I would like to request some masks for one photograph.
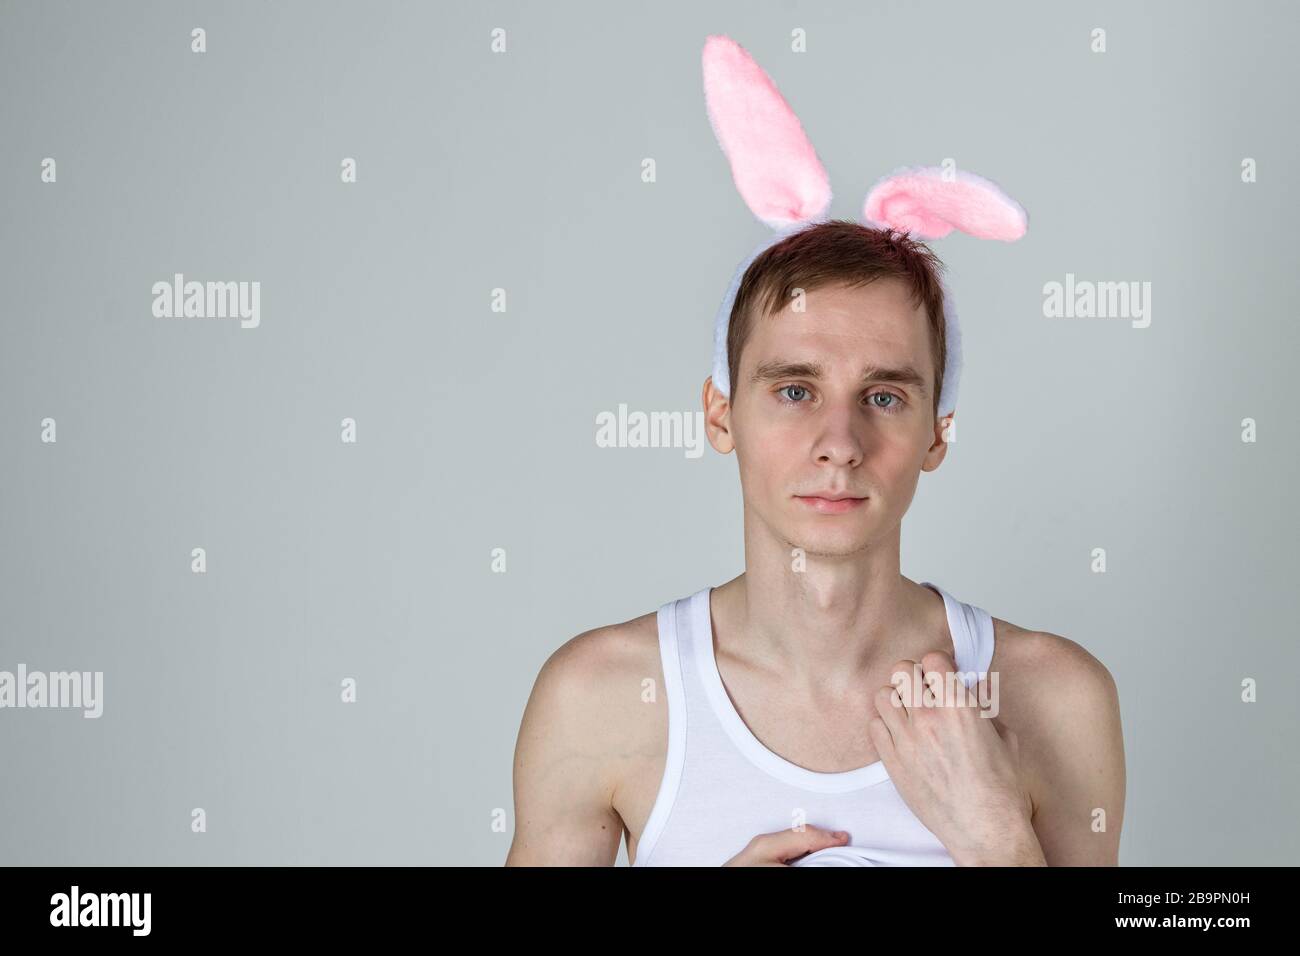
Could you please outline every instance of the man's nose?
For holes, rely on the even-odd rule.
[[[860,464],[864,456],[863,438],[859,433],[858,424],[854,410],[843,408],[834,408],[827,410],[820,423],[822,430],[817,442],[816,453],[818,461],[840,466],[851,467]]]

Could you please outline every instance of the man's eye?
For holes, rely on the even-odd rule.
[[[778,394],[789,392],[794,392],[806,395],[807,391],[804,387],[796,385],[789,385],[778,389]],[[801,403],[800,399],[791,399],[789,403]]]
[[[886,398],[891,401],[887,404],[883,404],[872,401],[871,402],[875,407],[882,411],[890,413],[900,410],[903,403],[901,399],[893,393],[885,391],[873,393],[867,397],[871,400],[882,398]]]

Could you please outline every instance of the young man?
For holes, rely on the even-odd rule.
[[[1117,865],[1126,771],[1116,687],[1107,669],[1078,643],[1053,634],[1022,629],[900,573],[900,530],[920,476],[943,462],[950,418],[936,415],[945,361],[943,297],[932,252],[906,235],[833,220],[784,239],[753,260],[736,295],[728,335],[729,398],[706,379],[703,397],[710,443],[721,453],[736,452],[744,504],[744,573],[630,621],[582,632],[555,651],[542,667],[526,707],[514,757],[515,830],[506,865],[613,865],[623,834],[632,865]],[[973,707],[965,688],[982,695]]]

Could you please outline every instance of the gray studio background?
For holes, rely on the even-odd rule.
[[[696,411],[710,364],[711,318],[734,267],[765,232],[740,201],[705,114],[699,63],[705,35],[724,31],[751,51],[791,101],[832,177],[835,216],[857,217],[868,186],[898,165],[955,161],[996,180],[1030,212],[1029,234],[1015,245],[951,236],[932,244],[951,271],[966,340],[957,441],[940,471],[924,476],[903,530],[903,571],[1015,623],[1072,637],[1106,663],[1120,686],[1128,771],[1122,864],[1282,864],[1300,859],[1295,478],[1296,244],[1296,12],[1285,3],[1188,4],[742,3],[616,8],[600,3],[6,3],[0,4],[0,401],[0,669],[104,671],[104,716],[64,710],[0,710],[0,862],[66,864],[501,864],[510,844],[512,755],[521,712],[541,662],[575,633],[638,615],[742,571],[741,509],[735,459],[672,448],[597,448],[594,416],[615,409]],[[261,324],[153,318],[151,285],[178,272],[198,281],[261,281]],[[1151,281],[1152,323],[1042,317],[1042,286],[1069,273],[1093,281]],[[340,679],[358,680],[358,703],[340,704]],[[339,183],[342,158],[358,160],[358,183]],[[1108,53],[1089,52],[1092,28],[1106,28]],[[207,574],[190,573],[192,548],[207,549]],[[342,418],[357,419],[358,443],[340,442]],[[1107,549],[1108,574],[1090,572],[1094,547]],[[190,53],[190,30],[202,26],[209,52]],[[1242,158],[1258,161],[1258,183],[1241,183]],[[1240,702],[1242,679],[1258,680],[1258,702]],[[40,442],[43,418],[57,419],[57,444]],[[807,30],[808,53],[789,52],[793,29]],[[40,182],[43,158],[57,160],[58,183]],[[489,52],[496,27],[507,30],[508,54]],[[1240,441],[1244,417],[1258,421],[1258,443]],[[658,182],[640,182],[643,158],[656,159]],[[507,549],[508,573],[490,571],[495,547]],[[191,833],[192,808],[205,808],[207,833]],[[495,287],[507,289],[508,312],[490,310]]]

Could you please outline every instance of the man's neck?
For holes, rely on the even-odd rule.
[[[746,534],[746,571],[714,593],[715,621],[724,622],[729,634],[743,639],[745,656],[758,666],[781,673],[791,692],[822,696],[854,692],[867,677],[879,674],[916,645],[917,634],[927,626],[927,603],[918,586],[900,574],[897,529],[889,542],[847,556],[807,554],[800,560],[784,542],[763,541],[761,545]]]

